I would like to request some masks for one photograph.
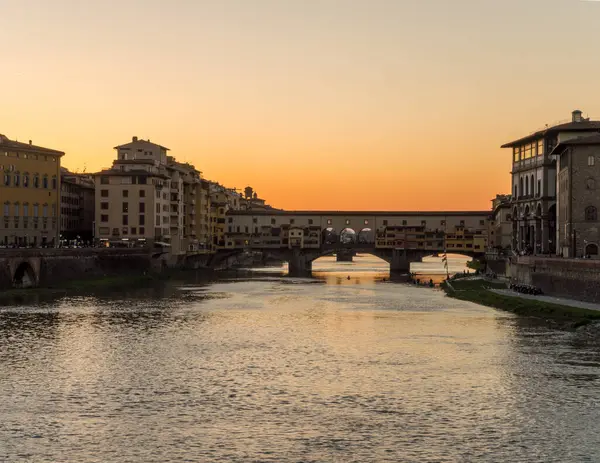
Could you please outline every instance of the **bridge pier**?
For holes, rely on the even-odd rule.
[[[349,250],[341,250],[336,252],[336,261],[339,262],[353,262],[353,258],[356,254],[355,251]]]
[[[410,273],[410,262],[408,258],[407,254],[405,250],[394,249],[392,252],[392,258],[390,264],[390,272],[395,273]]]
[[[306,254],[300,250],[295,249],[288,255],[288,272],[289,276],[298,277],[304,277],[311,276],[312,272],[312,261],[314,258],[314,256],[310,256]]]

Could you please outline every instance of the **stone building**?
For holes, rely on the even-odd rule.
[[[93,176],[86,174],[79,174],[70,172],[61,167],[61,182],[60,186],[61,194],[61,210],[60,219],[61,223],[60,228],[61,242],[74,240],[88,242],[93,241],[94,233],[95,207],[95,186]]]
[[[0,183],[0,201],[2,209],[2,219],[0,223],[0,245],[9,246],[54,246],[58,244],[60,229],[60,162],[64,152],[33,145],[31,141],[24,143],[10,140],[5,136],[0,134],[0,172],[2,176]]]
[[[600,206],[600,133],[566,140],[559,143],[551,153],[558,159],[558,234],[559,252],[565,257],[574,257],[589,256],[597,258],[599,253],[600,237],[600,224],[598,213]]]
[[[513,226],[512,215],[511,195],[497,195],[492,201],[492,211],[491,218],[489,222],[488,241],[488,246],[499,251],[504,250],[510,250],[512,246],[512,232]]]
[[[582,111],[575,110],[570,121],[545,128],[503,145],[502,148],[510,148],[512,152],[512,243],[513,250],[531,252],[536,254],[557,253],[557,172],[556,159],[551,153],[557,145],[567,140],[600,131],[600,121],[592,121],[582,117]]]
[[[208,221],[210,214],[208,187],[201,177],[201,172],[190,164],[177,162],[175,158],[167,155],[168,148],[133,136],[131,143],[117,146],[117,158],[111,167],[96,174],[96,236],[99,240],[130,245],[134,242],[161,242],[170,246],[172,253],[176,254],[207,249]]]

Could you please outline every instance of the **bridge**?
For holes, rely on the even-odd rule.
[[[423,257],[445,251],[472,256],[483,255],[487,245],[490,212],[485,211],[403,212],[341,211],[229,211],[226,217],[226,228],[224,240],[212,261],[213,266],[237,254],[250,251],[256,251],[288,262],[290,275],[310,275],[313,261],[322,256],[355,252],[372,254],[389,262],[391,272],[409,272],[411,262],[421,261]]]

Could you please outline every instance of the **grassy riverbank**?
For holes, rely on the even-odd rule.
[[[481,279],[474,280],[459,280],[451,281],[450,285],[444,283],[442,287],[448,296],[458,299],[472,302],[510,312],[518,315],[535,317],[554,320],[563,326],[575,328],[600,319],[600,311],[549,303],[547,302],[502,295],[490,291],[486,288],[505,289],[506,285]]]

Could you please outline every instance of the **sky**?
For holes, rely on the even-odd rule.
[[[3,32],[0,74],[0,132],[10,138],[64,151],[62,165],[72,170],[93,172],[110,166],[116,154],[112,148],[137,136],[169,147],[177,160],[193,163],[208,179],[242,189],[249,184],[272,205],[286,209],[363,210],[487,210],[494,195],[510,192],[511,154],[499,146],[551,123],[570,118],[574,108],[600,120],[600,58],[600,2],[563,0],[109,0],[84,2],[77,0],[0,0],[0,28]]]

